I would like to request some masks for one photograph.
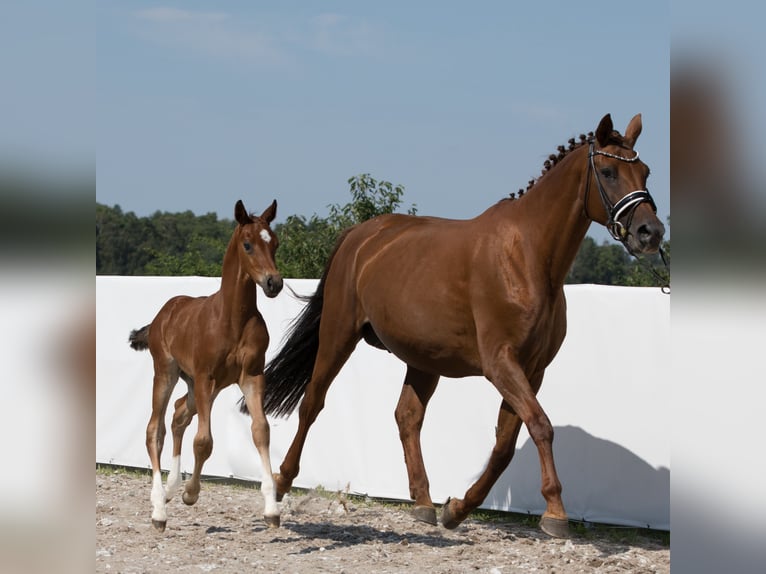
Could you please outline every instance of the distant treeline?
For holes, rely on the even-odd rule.
[[[111,207],[96,203],[96,272],[100,275],[150,275],[171,276],[186,275],[219,276],[224,253],[235,224],[232,219],[219,219],[215,213],[198,216],[189,211],[178,213],[157,212],[147,217],[139,217],[116,206]],[[290,278],[319,278],[337,237],[346,227],[378,215],[397,211],[402,203],[403,187],[374,179],[366,173],[349,179],[352,201],[345,205],[331,205],[327,218],[291,215],[283,223],[273,226],[280,240],[276,263],[283,275]],[[623,247],[615,242],[598,244],[590,237],[585,237],[567,279],[567,283],[592,283],[608,285],[657,286],[657,281],[649,271],[626,253]],[[655,256],[645,261],[667,272],[659,258]],[[406,212],[416,214],[416,206],[411,206]],[[669,242],[665,242],[664,249],[669,252]]]

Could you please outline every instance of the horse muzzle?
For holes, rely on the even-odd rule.
[[[270,274],[265,276],[259,283],[267,297],[272,298],[279,294],[283,287],[283,280],[280,274]]]
[[[655,217],[644,222],[636,223],[627,238],[628,247],[635,253],[647,254],[658,253],[665,231],[664,225]]]

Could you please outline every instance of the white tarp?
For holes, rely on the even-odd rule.
[[[571,519],[669,530],[670,406],[669,297],[657,289],[582,285],[566,287],[569,332],[562,348],[548,370],[538,397],[555,428],[554,453],[566,508]],[[393,414],[406,368],[395,356],[361,343],[330,388],[325,407],[310,431],[294,486],[344,490],[376,497],[409,500],[409,490],[401,445]],[[97,424],[96,462],[148,468],[144,431],[151,412],[152,363],[149,351],[137,352],[128,346],[128,332],[149,323],[165,301],[175,295],[208,295],[220,288],[219,278],[181,277],[97,277]],[[434,501],[441,504],[450,496],[461,497],[482,471],[492,449],[500,395],[485,378],[442,379],[428,409],[422,433],[423,452]],[[204,466],[203,474],[261,480],[260,461],[250,435],[250,419],[238,412],[239,388],[234,384],[219,394],[212,411],[213,454]],[[540,468],[536,450],[523,427],[514,459],[481,506],[485,508],[542,514],[545,506],[540,490]],[[267,361],[279,347],[285,328],[303,306],[285,289],[273,300],[259,292],[258,304],[272,335]],[[297,427],[297,412],[286,419],[272,419],[272,464],[276,473]],[[182,457],[182,471],[191,472],[193,465],[192,445],[197,419],[186,432]],[[314,293],[316,280],[287,280],[287,284],[300,294]],[[172,439],[169,431],[162,459],[164,469],[170,462]],[[186,392],[186,385],[180,380],[172,400]],[[173,411],[170,401],[167,424]]]

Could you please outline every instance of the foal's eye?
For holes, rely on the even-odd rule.
[[[244,242],[243,245],[244,249],[248,252],[252,251],[252,247],[251,243],[247,242]]]

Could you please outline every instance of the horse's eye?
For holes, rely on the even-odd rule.
[[[605,177],[609,179],[613,179],[617,176],[616,175],[613,169],[609,167],[606,167],[601,169],[601,174]]]
[[[249,252],[252,250],[252,246],[251,243],[247,242],[244,242],[243,246],[246,251]]]

